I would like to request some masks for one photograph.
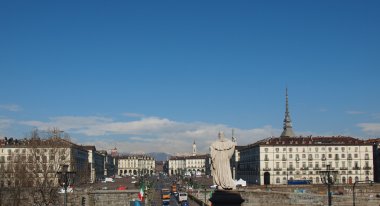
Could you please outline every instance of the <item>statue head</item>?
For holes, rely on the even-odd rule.
[[[219,130],[218,138],[219,136],[219,141],[224,141],[225,139],[224,133],[220,131]]]

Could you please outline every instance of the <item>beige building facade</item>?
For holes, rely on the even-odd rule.
[[[129,175],[127,176],[133,175],[140,176],[147,175],[151,175],[155,174],[155,160],[153,157],[142,155],[127,155],[123,156],[119,156],[118,159],[118,174],[122,176],[125,175]]]

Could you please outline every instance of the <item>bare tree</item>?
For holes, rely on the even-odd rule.
[[[58,196],[58,189],[59,187],[57,174],[61,164],[68,164],[70,161],[67,154],[70,149],[68,144],[63,144],[61,138],[53,135],[47,138],[40,138],[39,131],[34,129],[30,134],[30,138],[20,141],[12,142],[13,146],[8,148],[14,148],[13,151],[9,150],[9,155],[7,158],[6,164],[2,165],[5,167],[0,167],[4,172],[0,172],[1,183],[5,182],[10,195],[11,202],[6,203],[6,205],[12,205],[16,206],[21,205],[57,205],[59,199]]]
[[[60,154],[65,152],[66,148],[58,148],[58,139],[52,138],[45,140],[31,140],[30,144],[29,155],[29,159],[31,163],[29,163],[29,172],[33,181],[32,198],[34,205],[44,205],[55,204],[57,199],[58,194],[57,193],[59,185],[58,186],[57,174],[59,167],[62,162],[60,158]]]

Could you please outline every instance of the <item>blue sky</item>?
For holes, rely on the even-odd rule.
[[[380,71],[380,1],[292,1],[37,1],[0,1],[0,136],[25,137],[33,128],[44,130],[55,127],[62,129],[78,144],[95,144],[98,149],[109,149],[115,146],[122,152],[137,152],[164,151],[174,153],[190,152],[193,140],[197,142],[199,152],[208,152],[208,146],[217,138],[218,131],[224,131],[228,138],[233,127],[240,145],[252,143],[260,139],[281,134],[285,107],[285,87],[289,89],[290,110],[295,132],[299,135],[348,135],[361,138],[374,138],[380,135],[379,83]]]

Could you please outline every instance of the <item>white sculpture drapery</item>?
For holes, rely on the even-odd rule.
[[[212,165],[212,169],[213,183],[225,190],[229,190],[236,189],[235,181],[232,179],[232,175],[230,165],[230,159],[234,153],[235,149],[236,143],[229,140],[225,138],[223,133],[219,131],[219,137],[218,141],[213,142],[210,148],[211,159]]]

